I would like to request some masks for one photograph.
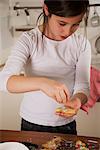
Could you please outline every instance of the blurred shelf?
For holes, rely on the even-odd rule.
[[[15,31],[19,32],[17,31],[21,32],[20,31],[24,32],[22,31],[27,31],[31,30],[35,28],[35,25],[24,25],[16,27],[15,26]]]
[[[4,62],[4,64],[0,64],[0,68],[3,68],[5,64]]]

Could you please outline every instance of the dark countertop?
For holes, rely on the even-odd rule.
[[[100,145],[100,138],[93,137],[81,136],[70,135],[62,134],[52,133],[42,132],[26,131],[21,131],[5,130],[0,130],[0,140],[1,142],[6,141],[7,143],[7,141],[22,142],[29,142],[40,145],[48,141],[49,140],[50,140],[55,136],[59,136],[63,137],[67,140],[70,140],[75,141],[80,140],[84,142],[87,142],[89,140],[97,141]]]

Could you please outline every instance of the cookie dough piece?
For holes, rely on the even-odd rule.
[[[76,113],[75,109],[64,107],[60,107],[56,109],[56,113],[60,113],[65,115],[68,116],[66,115],[71,116],[76,114]]]

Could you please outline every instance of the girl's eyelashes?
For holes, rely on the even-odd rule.
[[[81,24],[79,23],[78,24],[74,24],[71,26],[79,26]]]
[[[82,21],[81,21],[77,23],[72,25],[73,26],[79,26]]]
[[[64,26],[68,24],[65,23],[59,23],[60,26]]]
[[[57,23],[61,26],[65,26],[69,24],[68,23],[61,21],[60,21]]]
[[[59,23],[60,26],[64,26],[69,25],[71,24],[65,23]],[[81,24],[79,23],[75,24],[70,25],[72,26],[79,26]]]

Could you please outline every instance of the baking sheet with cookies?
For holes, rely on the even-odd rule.
[[[53,137],[50,141],[45,142],[47,143],[42,144],[42,148],[41,146],[40,150],[99,150],[100,148],[100,146],[98,142],[97,141],[89,140],[86,142],[84,142],[81,140],[74,141],[70,140],[66,140],[66,139],[59,136],[57,136]]]
[[[96,137],[83,136],[67,134],[52,133],[46,132],[27,131],[23,131],[5,130],[0,130],[0,135],[3,135],[1,136],[0,137],[0,145],[6,145],[2,143],[11,142],[18,142],[26,146],[28,150],[100,150],[100,138]],[[19,146],[21,147],[21,145],[18,145],[18,143],[14,143],[17,144],[16,148]],[[11,145],[9,146],[15,146],[13,145],[9,144]],[[8,148],[6,149],[8,150]],[[15,148],[13,149],[15,150]],[[0,150],[2,150],[1,148]]]

